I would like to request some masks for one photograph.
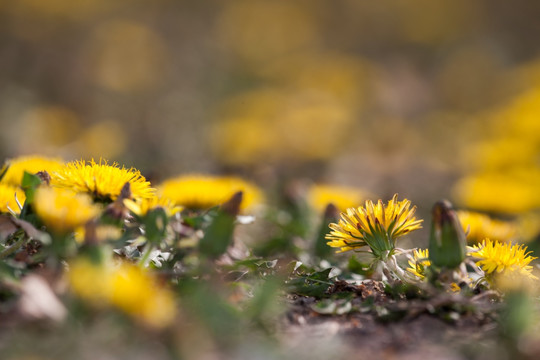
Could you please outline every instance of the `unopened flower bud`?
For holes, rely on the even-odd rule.
[[[440,268],[455,268],[459,266],[465,258],[466,254],[466,237],[455,211],[454,211],[450,202],[446,200],[442,200],[437,202],[434,206],[432,212],[432,224],[429,245],[429,258],[433,265]]]

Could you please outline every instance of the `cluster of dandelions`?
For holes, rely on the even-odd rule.
[[[252,208],[263,201],[262,192],[255,186],[240,178],[196,175],[180,176],[167,180],[155,187],[135,168],[128,168],[105,160],[75,161],[65,163],[60,159],[37,156],[26,156],[7,160],[0,170],[0,213],[34,223],[52,236],[51,253],[61,260],[66,260],[70,266],[67,276],[73,293],[82,300],[99,307],[109,306],[114,307],[152,327],[162,327],[171,324],[177,312],[173,294],[168,288],[159,283],[144,261],[139,261],[138,265],[131,259],[112,259],[112,251],[106,256],[96,256],[84,248],[99,244],[101,249],[109,248],[107,242],[111,243],[122,238],[126,225],[134,221],[140,224],[147,224],[153,213],[162,211],[166,219],[159,218],[155,220],[158,227],[178,215],[184,209],[208,208],[222,204],[239,191],[244,193],[243,209]],[[147,244],[145,248],[147,256],[164,239],[157,239],[158,244]],[[144,235],[151,241],[147,231]]]
[[[535,259],[524,245],[517,244],[484,238],[480,243],[476,240],[479,235],[490,234],[508,234],[509,239],[514,233],[514,228],[502,222],[491,220],[485,215],[469,212],[460,212],[466,226],[461,225],[458,215],[446,202],[436,204],[433,211],[433,220],[430,241],[431,254],[429,249],[414,249],[406,250],[396,247],[396,240],[404,235],[421,228],[422,221],[415,218],[415,207],[411,207],[411,202],[406,199],[401,201],[395,196],[385,204],[380,200],[375,204],[369,200],[365,202],[365,206],[350,208],[343,212],[339,221],[330,225],[331,232],[326,236],[329,246],[339,248],[339,252],[353,251],[358,252],[366,252],[372,255],[376,271],[390,280],[398,280],[416,283],[427,280],[437,282],[444,278],[440,275],[445,273],[448,289],[458,290],[457,281],[466,286],[471,286],[474,276],[477,282],[484,282],[488,285],[496,288],[501,282],[497,280],[502,277],[536,280],[531,263]],[[475,234],[470,239],[475,245],[467,247],[465,242],[466,232]],[[401,265],[397,257],[404,254],[408,260],[408,267]],[[465,264],[473,265],[474,274],[468,274]]]
[[[57,269],[69,264],[67,278],[74,296],[97,307],[113,307],[152,327],[163,327],[172,324],[177,310],[173,292],[159,281],[147,265],[154,251],[159,252],[167,246],[171,228],[168,224],[189,214],[198,214],[233,199],[238,199],[234,213],[251,211],[264,201],[264,195],[256,186],[240,178],[196,175],[183,175],[168,179],[154,187],[138,170],[102,160],[64,162],[60,160],[41,157],[24,157],[8,160],[0,171],[0,214],[33,224],[51,235],[50,257],[56,261]],[[444,201],[434,206],[429,249],[404,249],[396,246],[398,239],[421,228],[423,220],[415,218],[416,209],[408,199],[399,201],[397,195],[387,202],[367,200],[364,206],[350,207],[369,196],[367,192],[347,188],[318,185],[311,188],[306,200],[317,211],[331,201],[335,208],[346,209],[338,221],[330,224],[331,231],[326,236],[329,246],[344,252],[350,251],[368,253],[373,259],[374,276],[393,282],[398,281],[417,284],[428,283],[459,291],[463,283],[471,288],[474,282],[483,282],[492,288],[502,288],[503,283],[518,283],[518,279],[536,280],[531,263],[534,259],[525,246],[508,243],[516,236],[515,224],[491,220],[483,214],[456,212]],[[113,244],[133,241],[133,248],[143,248],[140,255],[118,259],[112,257]],[[222,234],[209,225],[199,243],[199,250],[206,249],[209,255],[220,254],[222,250],[215,247],[209,234]],[[124,238],[130,227],[138,228],[137,238]],[[14,247],[23,244],[18,241],[0,254],[12,253]],[[228,225],[231,235],[234,219],[229,219]],[[473,246],[466,248],[466,236]]]

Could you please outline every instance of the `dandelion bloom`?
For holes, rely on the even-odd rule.
[[[19,203],[22,207],[26,199],[25,193],[18,187],[6,184],[0,183],[0,213],[13,212],[18,215],[20,212]],[[19,205],[17,202],[18,199]]]
[[[20,186],[22,181],[23,175],[25,171],[32,174],[42,171],[46,171],[51,173],[59,169],[63,166],[63,160],[56,158],[52,158],[40,156],[22,156],[12,159],[8,159],[0,172],[1,174],[7,167],[7,171],[1,181],[4,183],[16,186]]]
[[[86,260],[79,260],[71,264],[68,276],[72,291],[78,296],[96,306],[106,306],[110,305],[139,320],[154,328],[160,328],[171,324],[176,316],[176,306],[173,293],[161,286],[149,272],[134,265],[126,263],[122,263],[117,267],[93,264]]]
[[[204,209],[219,205],[230,199],[237,191],[243,191],[243,200],[241,205],[242,209],[247,209],[263,202],[263,195],[261,191],[257,186],[238,177],[222,176],[192,175],[180,176],[164,181],[159,188],[161,195],[172,200],[175,204],[194,209]]]
[[[360,205],[367,197],[367,193],[357,188],[344,186],[326,185],[321,184],[311,186],[308,192],[308,201],[311,206],[319,212],[324,210],[328,204],[332,203],[334,205],[341,211]]]
[[[58,233],[64,233],[69,232],[82,225],[98,215],[100,211],[99,207],[93,203],[91,197],[86,194],[80,193],[78,194],[68,189],[55,188],[42,186],[38,188],[35,194],[34,207],[37,215],[47,227]]]
[[[537,279],[532,273],[533,268],[529,263],[537,257],[531,257],[525,245],[513,245],[509,243],[505,243],[488,239],[484,239],[481,243],[470,247],[471,252],[468,255],[478,259],[477,264],[484,272],[488,278],[491,278],[493,275],[504,272],[516,273],[527,277]]]
[[[424,280],[426,273],[426,268],[432,265],[429,259],[429,253],[428,249],[423,250],[421,249],[415,249],[413,255],[413,259],[408,260],[409,268],[406,270]]]
[[[76,161],[68,163],[58,170],[52,173],[52,185],[71,189],[76,192],[84,192],[93,196],[95,200],[110,201],[116,200],[120,194],[124,185],[129,181],[132,198],[137,199],[150,198],[155,196],[155,189],[151,188],[150,184],[139,171],[133,168],[128,169],[121,167],[116,163],[109,165],[106,160],[101,159],[97,164],[93,159],[89,162],[81,161]]]
[[[169,199],[162,197],[154,196],[154,197],[142,199],[138,201],[135,201],[131,199],[124,199],[123,204],[133,213],[139,216],[144,216],[150,211],[156,208],[161,208],[165,210],[166,214],[170,217],[184,209],[180,206],[176,205]]]
[[[418,220],[413,216],[417,207],[410,207],[411,203],[406,199],[398,202],[397,194],[385,205],[380,199],[376,205],[371,200],[367,200],[364,207],[352,208],[347,209],[346,213],[342,213],[338,224],[332,223],[329,225],[332,230],[326,237],[329,246],[340,248],[340,252],[358,249],[367,245],[376,257],[382,257],[386,253],[392,252],[395,247],[395,240],[400,237],[414,230],[421,228],[421,224],[422,220]]]
[[[509,241],[517,236],[517,228],[515,224],[510,222],[493,219],[487,215],[478,212],[466,211],[457,211],[457,214],[463,229],[467,234],[467,240],[473,243],[477,243],[486,238],[496,238],[502,241]]]

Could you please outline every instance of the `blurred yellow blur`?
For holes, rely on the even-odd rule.
[[[18,125],[19,136],[17,138],[17,152],[22,153],[31,153],[54,154],[56,150],[67,145],[77,137],[81,129],[81,124],[80,119],[76,113],[66,108],[58,106],[42,106],[29,109],[22,117]]]
[[[540,145],[540,69],[539,46],[530,34],[538,32],[538,9],[533,2],[510,6],[501,2],[478,3],[465,0],[392,0],[386,3],[349,0],[337,2],[298,0],[165,1],[117,0],[48,1],[24,0],[0,3],[2,43],[0,51],[0,155],[3,159],[36,153],[66,159],[106,157],[133,164],[160,180],[177,173],[216,173],[234,169],[252,178],[271,173],[275,180],[299,176],[323,183],[357,184],[381,195],[398,191],[419,200],[419,209],[428,208],[434,200],[447,196],[465,208],[524,215],[539,208],[533,184],[538,181]]]
[[[539,161],[540,149],[540,89],[533,88],[511,100],[500,108],[495,110],[489,115],[491,128],[486,131],[487,135],[480,143],[469,145],[469,156],[471,160],[471,172],[457,183],[455,192],[458,199],[465,205],[476,209],[508,213],[521,213],[540,208],[540,195],[537,190],[540,179],[540,165]]]
[[[260,162],[299,161],[321,160],[329,158],[337,152],[344,143],[344,139],[354,122],[353,113],[331,97],[315,92],[296,92],[288,93],[275,89],[261,89],[237,96],[224,103],[219,119],[214,125],[210,133],[210,143],[215,154],[221,162],[228,164],[252,164]]]
[[[113,20],[102,24],[94,31],[87,46],[85,55],[89,58],[90,75],[92,80],[98,85],[110,90],[121,92],[147,90],[161,83],[164,79],[168,62],[166,45],[158,33],[143,24],[128,20]]]
[[[232,0],[228,2],[218,21],[216,30],[221,41],[240,60],[252,65],[287,56],[299,51],[315,47],[318,42],[319,36],[316,21],[310,7],[297,1]]]

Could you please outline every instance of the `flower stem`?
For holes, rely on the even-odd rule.
[[[151,254],[154,249],[154,244],[149,242],[148,244],[147,242],[147,249],[146,247],[139,261],[138,265],[142,268],[146,267],[149,260]]]
[[[383,262],[383,267],[386,271],[384,275],[391,276],[395,279],[399,280],[403,282],[410,282],[414,281],[409,275],[406,271],[405,271],[398,265],[397,260],[394,254],[393,254],[388,257],[386,261]]]

